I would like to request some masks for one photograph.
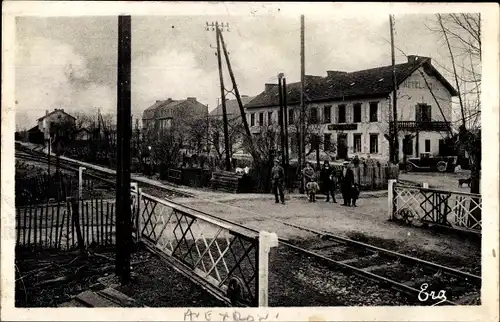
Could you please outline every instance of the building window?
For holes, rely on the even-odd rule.
[[[324,151],[330,151],[331,149],[331,134],[324,134]]]
[[[251,113],[250,116],[250,124],[251,126],[255,126],[255,113]]]
[[[416,121],[419,122],[430,122],[431,120],[431,106],[426,104],[417,104],[416,109]]]
[[[430,153],[431,149],[431,141],[428,139],[426,139],[425,142],[425,151],[426,153]]]
[[[310,124],[318,124],[318,112],[317,108],[311,108],[310,113]]]
[[[273,112],[268,112],[268,125],[270,125],[274,122],[272,120]]]
[[[344,105],[339,105],[338,108],[338,123],[345,123],[346,121],[346,106]]]
[[[262,126],[264,123],[264,113],[262,112],[260,113],[259,114],[259,126]]]
[[[320,145],[320,138],[318,134],[313,134],[311,138],[311,148],[315,150],[319,149]]]
[[[378,102],[370,102],[369,109],[369,121],[372,122],[378,122]]]
[[[361,137],[362,139],[362,134],[356,133],[354,134],[353,135],[353,143],[354,141],[353,149],[354,147],[353,152],[356,153],[360,153],[362,148],[362,142]]]
[[[331,105],[325,105],[323,109],[323,116],[324,123],[331,123]]]
[[[370,134],[370,154],[378,154],[378,134]]]
[[[288,121],[289,119],[288,124],[292,125],[293,123],[294,125],[295,120],[294,119],[294,111],[295,110],[292,109],[288,110]]]
[[[412,136],[410,135],[406,135],[403,141],[403,154],[405,155],[409,155],[409,156],[413,155],[413,143]]]
[[[353,122],[356,123],[360,123],[361,121],[361,103],[355,103],[353,107]]]

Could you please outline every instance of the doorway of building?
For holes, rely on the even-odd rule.
[[[348,153],[347,146],[347,134],[343,133],[337,135],[337,158],[340,159],[345,159],[347,156],[347,151]]]

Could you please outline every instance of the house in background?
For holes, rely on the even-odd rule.
[[[192,134],[196,131],[195,126],[195,122],[202,121],[206,124],[208,112],[208,106],[201,103],[194,97],[188,97],[187,99],[179,100],[174,100],[170,98],[166,100],[157,100],[153,105],[149,107],[143,112],[142,121],[142,130],[150,137],[159,137],[167,131],[174,131],[176,136],[181,140],[181,145],[188,145],[192,138]],[[203,133],[206,134],[206,126]]]
[[[34,143],[39,144],[43,144],[45,140],[47,140],[50,134],[51,126],[57,124],[67,124],[70,126],[75,126],[76,122],[76,118],[69,114],[64,111],[64,109],[54,109],[54,111],[50,112],[46,110],[45,116],[41,117],[37,120],[37,125],[33,127],[28,130],[28,141]]]
[[[46,109],[46,115],[42,117],[37,120],[38,124],[38,128],[46,137],[50,131],[51,125],[56,124],[68,124],[74,126],[75,124],[76,118],[69,114],[64,111],[64,109],[54,109],[54,111],[50,112]]]
[[[336,152],[337,158],[342,159],[355,155],[383,160],[389,160],[389,142],[385,137],[392,126],[392,65],[352,72],[328,71],[326,77],[316,76],[307,76],[305,84],[306,118],[310,124],[315,124],[315,134],[321,137],[322,145],[321,150],[328,151],[333,142],[337,144]],[[452,118],[452,98],[458,94],[454,88],[433,66],[430,58],[410,55],[405,63],[395,65],[398,88],[397,94],[398,102],[398,137],[400,149],[400,161],[403,157],[403,147],[408,157],[417,156],[424,152],[433,155],[443,154],[445,139],[449,133],[450,122]],[[246,114],[253,132],[257,133],[259,126],[266,125],[270,122],[276,122],[279,104],[277,85],[266,84],[265,90],[245,106]],[[300,107],[300,81],[287,86],[290,155],[297,156],[298,144],[295,126],[299,117]],[[432,90],[439,104],[438,106],[427,84]]]
[[[85,128],[79,128],[75,133],[75,140],[78,141],[87,141],[91,139],[92,138],[92,134],[91,131]]]
[[[227,117],[229,122],[233,122],[239,119],[241,123],[241,116],[237,99],[226,99],[226,111]],[[219,104],[216,108],[209,112],[209,116],[212,118],[218,118],[222,119],[223,115],[222,104]],[[249,102],[255,97],[250,97],[247,95],[241,95],[241,100],[244,107]]]
[[[231,153],[241,150],[241,140],[238,139],[234,129],[242,125],[241,115],[237,99],[226,99],[226,113],[228,121],[228,128],[230,133],[230,137],[229,139],[232,149]],[[219,151],[224,151],[223,112],[222,104],[220,104],[209,113],[209,131],[211,138],[211,145],[215,148],[216,145]],[[241,100],[243,107],[254,98],[247,95],[241,95]]]

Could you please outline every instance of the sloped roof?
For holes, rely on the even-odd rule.
[[[65,112],[63,111],[65,110],[59,109],[55,109],[55,110],[46,115],[45,115],[37,120],[38,121],[40,121],[49,116],[58,112],[62,113],[76,120],[76,117],[73,116]]]
[[[306,76],[305,81],[305,100],[309,102],[353,98],[374,97],[387,95],[393,91],[392,76],[392,66],[381,67],[345,73],[337,72],[325,77],[311,76]],[[422,66],[427,74],[437,77],[452,95],[456,96],[457,92],[451,84],[430,64],[430,59],[417,59],[403,64],[395,64],[396,76],[398,85],[405,81],[414,72]],[[277,86],[269,90],[261,93],[245,106],[246,108],[275,106],[279,105],[278,90]],[[287,84],[287,100],[288,104],[296,104],[300,102],[300,82]]]
[[[173,112],[174,108],[185,103],[195,104],[197,106],[206,108],[206,106],[199,102],[194,98],[189,98],[181,100],[174,100],[170,99],[161,101],[157,101],[151,106],[144,110],[142,119],[153,119],[158,118],[171,117]]]
[[[226,114],[234,117],[240,116],[239,106],[238,103],[237,99],[226,100]],[[222,104],[219,104],[216,108],[209,113],[210,116],[222,116]],[[241,96],[241,101],[244,106],[248,103],[255,98],[255,96],[251,97],[245,96]]]

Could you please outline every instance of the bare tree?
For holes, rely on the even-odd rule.
[[[437,14],[434,21],[427,27],[434,33],[440,35],[443,47],[447,50],[451,63],[451,68],[442,67],[454,80],[458,92],[460,112],[459,131],[457,145],[459,149],[467,152],[469,158],[471,170],[471,193],[479,193],[480,180],[481,146],[480,142],[481,134],[480,114],[481,74],[481,62],[482,58],[481,45],[481,14],[465,13],[463,14]]]

